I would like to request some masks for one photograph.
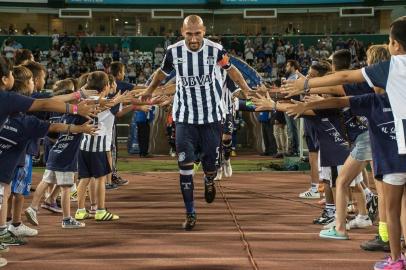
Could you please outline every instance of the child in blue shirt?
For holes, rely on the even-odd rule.
[[[95,130],[93,126],[85,125],[80,126],[61,124],[51,124],[41,121],[34,116],[28,116],[20,113],[12,116],[7,120],[3,128],[0,132],[0,182],[5,186],[4,199],[1,211],[7,211],[7,203],[10,192],[10,184],[13,175],[18,163],[25,154],[29,141],[37,139],[46,135],[48,131],[53,132],[87,132],[91,133]],[[23,85],[16,84],[14,90],[29,96],[33,90],[33,86],[32,73],[24,67],[15,67],[15,73],[21,73],[26,80],[19,82]],[[4,212],[2,212],[0,219],[0,241],[5,244],[12,245],[25,243],[8,233]],[[27,231],[21,222],[17,223],[13,222],[9,229],[15,233],[27,237]],[[19,209],[14,209],[17,215]]]
[[[394,21],[391,25],[388,48],[392,56],[390,61],[383,62],[358,70],[344,71],[320,78],[316,78],[308,80],[302,79],[287,82],[285,88],[292,91],[317,87],[341,85],[349,83],[366,82],[372,87],[380,87],[387,91],[391,107],[395,116],[396,121],[394,125],[396,134],[398,153],[402,154],[406,154],[405,139],[404,120],[406,117],[404,107],[406,98],[404,89],[406,82],[406,77],[404,73],[406,69],[406,15]],[[391,194],[385,197],[387,220],[391,253],[391,257],[375,265],[375,269],[404,269],[404,259],[401,253],[399,240],[400,234],[400,212],[397,211],[401,204],[397,194],[401,192],[403,195],[404,185],[400,185],[401,181],[397,181],[400,175],[391,175],[383,185],[384,190],[384,194]],[[348,105],[348,98],[340,98],[340,102]],[[401,162],[400,155],[396,157],[395,162]]]

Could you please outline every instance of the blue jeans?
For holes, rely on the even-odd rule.
[[[294,154],[299,152],[299,141],[297,128],[296,124],[296,120],[294,120],[294,118],[289,116],[286,114],[285,113],[285,118],[287,126],[288,142],[288,152]]]

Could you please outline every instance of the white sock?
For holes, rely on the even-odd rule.
[[[366,197],[367,198],[372,197],[374,195],[372,191],[368,188],[368,187],[363,190],[363,191]]]
[[[356,218],[367,220],[365,219],[369,219],[369,216],[368,215],[364,215],[358,214],[358,217]]]
[[[77,187],[75,182],[72,186],[70,191],[72,192],[76,192],[77,191]]]

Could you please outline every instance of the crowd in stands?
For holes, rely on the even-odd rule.
[[[157,44],[155,51],[143,52],[130,47],[130,39],[126,36],[121,37],[121,44],[101,44],[81,46],[81,41],[79,37],[70,37],[65,33],[60,35],[55,32],[52,36],[52,48],[48,51],[33,50],[34,58],[46,66],[48,72],[47,85],[52,85],[55,81],[71,77],[78,77],[85,72],[99,70],[108,70],[111,61],[121,61],[127,67],[127,81],[137,84],[144,84],[152,72],[162,61],[166,47],[178,40],[167,36],[162,44]],[[219,38],[224,46],[230,53],[243,59],[253,67],[269,81],[273,81],[281,77],[285,77],[283,68],[288,60],[295,60],[299,62],[302,74],[306,74],[312,61],[326,59],[335,51],[342,49],[349,49],[352,55],[354,68],[365,65],[366,53],[366,46],[361,42],[355,39],[344,40],[340,38],[334,42],[330,36],[316,40],[313,45],[305,47],[300,39],[294,44],[287,40],[274,37],[265,38],[259,34],[254,38],[247,36],[243,42],[236,37],[232,39]],[[14,57],[15,51],[25,46],[12,38],[4,40],[1,50],[2,54],[10,59]]]

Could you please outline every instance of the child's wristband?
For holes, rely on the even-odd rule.
[[[77,106],[76,104],[72,106],[73,112],[74,115],[78,114],[78,104]]]

